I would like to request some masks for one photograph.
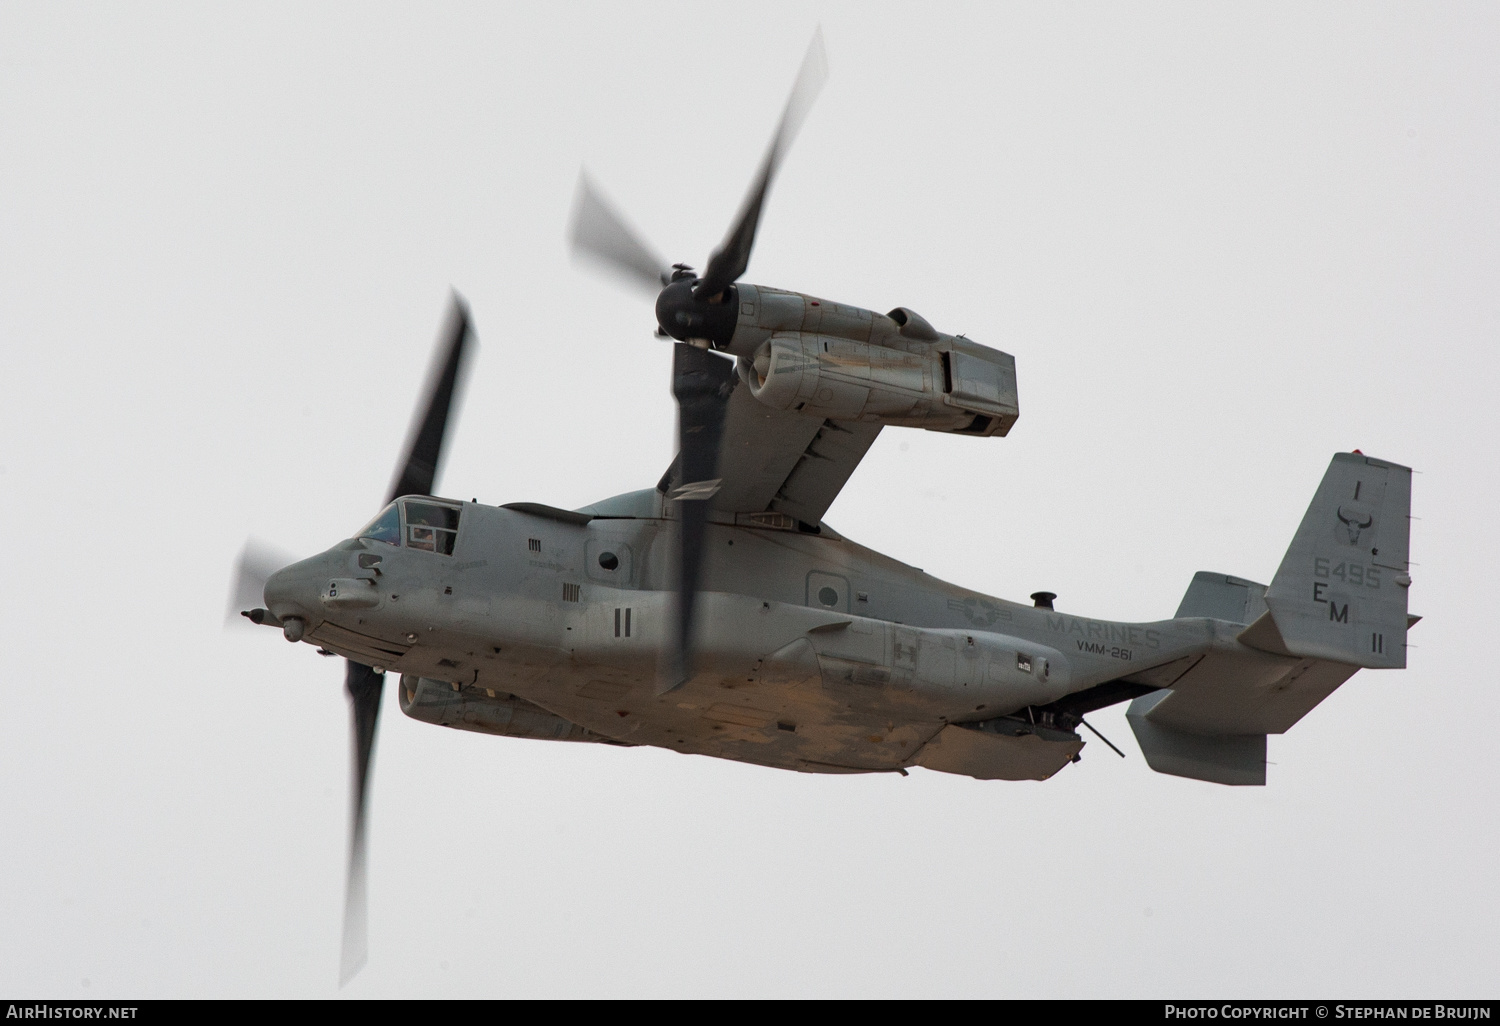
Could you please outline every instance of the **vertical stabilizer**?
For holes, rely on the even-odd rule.
[[[1411,471],[1406,467],[1354,453],[1338,453],[1333,460],[1264,598],[1269,611],[1242,634],[1240,640],[1253,647],[1369,668],[1400,668],[1406,666],[1407,594],[1410,583],[1408,553]]]
[[[1173,696],[1172,691],[1162,690],[1133,700],[1125,714],[1148,765],[1156,772],[1228,785],[1264,786],[1266,782],[1267,737],[1264,733],[1201,735],[1168,726],[1151,719],[1154,708]]]

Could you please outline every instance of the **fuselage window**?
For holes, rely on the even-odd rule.
[[[401,542],[401,526],[397,507],[394,503],[387,507],[355,536],[361,539],[377,541],[396,546]]]
[[[407,547],[447,555],[452,554],[458,528],[460,511],[454,508],[425,502],[409,501],[405,503],[407,529]]]

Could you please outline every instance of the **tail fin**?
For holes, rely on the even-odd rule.
[[[1264,651],[1321,659],[1367,668],[1403,668],[1406,664],[1409,517],[1411,469],[1356,453],[1336,453],[1264,598],[1269,609],[1240,635],[1241,642]]]
[[[1197,573],[1176,615],[1221,620],[1213,647],[1172,681],[1170,688],[1135,698],[1126,715],[1150,767],[1159,772],[1226,784],[1264,784],[1267,733],[1283,733],[1362,667],[1404,668],[1406,651],[1410,469],[1355,453],[1336,454],[1269,588],[1224,574]]]
[[[1195,575],[1173,618],[1206,617],[1247,625],[1253,623],[1266,609],[1265,596],[1268,586],[1233,576],[1199,570]]]

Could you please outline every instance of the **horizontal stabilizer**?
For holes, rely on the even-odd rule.
[[[1405,467],[1354,453],[1336,454],[1264,598],[1270,615],[1240,636],[1244,643],[1265,651],[1329,660],[1360,667],[1399,668],[1406,666],[1407,593],[1410,583],[1408,553],[1411,470]]]

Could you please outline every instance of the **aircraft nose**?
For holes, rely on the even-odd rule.
[[[310,619],[321,619],[319,599],[322,588],[334,567],[343,563],[334,552],[326,552],[292,564],[273,573],[267,580],[263,595],[267,608],[279,621],[286,622],[289,618]]]

